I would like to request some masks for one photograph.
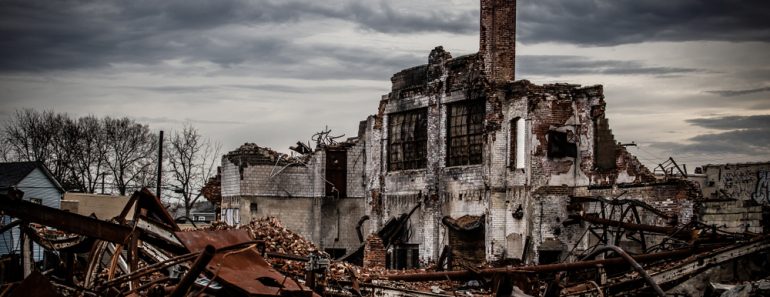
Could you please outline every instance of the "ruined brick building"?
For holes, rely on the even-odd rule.
[[[391,78],[392,90],[380,100],[378,112],[360,124],[359,135],[343,143],[321,145],[299,157],[289,157],[249,143],[222,158],[221,196],[222,218],[232,225],[265,215],[278,216],[287,226],[337,254],[351,253],[362,243],[356,227],[365,235],[386,228],[394,218],[406,218],[397,238],[388,238],[389,249],[408,251],[391,262],[407,259],[436,260],[448,251],[454,259],[471,262],[516,259],[530,263],[559,261],[573,247],[587,247],[591,240],[580,236],[586,230],[584,226],[563,224],[575,210],[573,200],[577,197],[604,197],[643,200],[685,221],[692,216],[692,198],[697,195],[691,183],[680,181],[660,181],[634,157],[616,142],[605,114],[603,87],[566,84],[536,85],[514,77],[515,62],[516,0],[481,0],[480,52],[456,58],[439,46],[430,52],[427,64],[399,71]],[[409,260],[409,267],[418,261]]]

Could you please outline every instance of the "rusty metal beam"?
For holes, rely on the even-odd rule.
[[[21,220],[14,220],[13,222],[9,222],[11,223],[5,225],[0,228],[0,234],[1,234],[9,230],[14,227],[19,225],[21,222]]]
[[[614,251],[619,255],[635,270],[643,277],[654,291],[661,297],[666,297],[665,293],[660,287],[650,276],[644,268],[636,261],[622,249],[616,246],[609,246],[601,247],[582,259],[591,259],[595,257],[600,254],[604,253],[608,251]]]
[[[126,226],[111,223],[65,211],[22,200],[14,200],[5,195],[0,195],[0,210],[7,215],[35,223],[56,228],[63,231],[74,233],[91,237],[115,243],[124,243],[131,232],[131,228]]]
[[[656,283],[663,287],[670,288],[708,269],[740,257],[744,257],[762,251],[770,250],[770,237],[765,236],[740,244],[736,244],[726,247],[709,249],[675,265],[668,265],[663,270],[659,270],[651,274],[651,279]],[[614,281],[611,281],[603,287],[611,292],[609,294],[616,294],[622,292],[633,295],[638,292],[630,291],[639,289],[639,278],[619,278]],[[596,290],[587,284],[583,283],[567,288],[562,296],[583,296],[584,293]]]
[[[586,215],[569,215],[570,219],[582,220],[594,224],[622,228],[628,230],[642,231],[647,232],[663,234],[681,239],[688,240],[692,238],[691,234],[688,232],[681,232],[681,229],[674,227],[664,227],[651,225],[631,223],[600,218],[596,216]]]
[[[216,249],[211,245],[207,245],[200,254],[189,270],[180,281],[177,285],[174,291],[171,293],[170,297],[182,297],[186,295],[190,288],[201,273],[206,267],[213,257],[216,251]]]
[[[578,196],[570,196],[570,201],[576,203],[597,202],[606,203],[612,205],[618,205],[629,204],[641,207],[653,213],[662,218],[666,219],[670,219],[670,216],[664,212],[661,211],[648,204],[641,201],[630,199],[609,199],[599,196],[590,196],[586,197]]]
[[[478,274],[484,275],[505,274],[517,274],[537,272],[538,273],[545,272],[566,271],[593,268],[599,265],[627,265],[626,260],[620,257],[614,257],[612,258],[598,260],[582,261],[571,263],[546,264],[540,265],[484,269],[477,272],[465,271],[456,271],[434,272],[393,275],[384,276],[385,279],[412,282],[443,280],[458,280],[473,279]],[[713,249],[713,247],[700,247],[696,249],[689,248],[651,254],[631,256],[635,261],[642,263],[685,257],[696,253],[700,251]]]

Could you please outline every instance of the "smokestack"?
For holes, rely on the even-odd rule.
[[[485,71],[489,80],[494,83],[500,83],[515,80],[515,46],[516,24],[516,0],[481,0],[480,25],[480,53],[483,59]]]

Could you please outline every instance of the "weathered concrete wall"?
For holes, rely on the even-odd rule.
[[[325,171],[326,154],[324,149],[319,149],[308,155],[300,157],[291,157],[251,144],[247,144],[223,157],[222,162],[222,200],[223,218],[231,224],[245,223],[254,218],[275,216],[288,228],[310,239],[322,248],[341,248],[349,251],[356,248],[360,245],[355,228],[357,222],[365,213],[366,176],[363,171],[366,167],[365,141],[356,141],[352,143],[339,144],[347,150],[347,197],[326,197],[325,186],[326,180]]]
[[[708,199],[725,198],[743,200],[752,200],[760,204],[766,205],[770,204],[770,162],[763,163],[726,164],[718,165],[709,165],[703,166],[703,170],[706,177],[706,181],[703,190],[704,197]]]

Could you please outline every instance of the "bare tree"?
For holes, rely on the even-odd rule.
[[[187,123],[182,130],[174,133],[169,144],[169,150],[168,150],[171,180],[176,192],[182,195],[181,201],[185,210],[185,215],[189,218],[191,209],[202,196],[201,189],[205,184],[215,173],[219,152],[221,148],[221,144],[217,143],[212,143],[210,139],[205,139],[196,128]]]
[[[44,124],[45,112],[42,113],[31,109],[25,109],[23,110],[18,110],[15,114],[6,124],[5,129],[5,138],[11,148],[15,153],[17,160],[22,161],[40,161],[45,162],[52,158],[53,154],[51,149],[53,145],[52,137],[52,133],[46,124]]]
[[[55,178],[64,184],[66,189],[72,175],[71,164],[72,158],[70,145],[71,139],[71,119],[65,114],[56,114],[51,111],[45,111],[41,112],[30,109],[19,110],[5,125],[3,140],[8,147],[5,158],[20,161],[39,161],[45,164]]]
[[[145,186],[136,183],[137,179],[153,169],[154,162],[152,157],[157,147],[158,142],[154,134],[150,132],[148,126],[139,124],[128,118],[119,118],[119,119],[107,117],[103,119],[104,132],[107,142],[106,166],[112,175],[113,184],[118,190],[121,195],[125,195],[127,191],[130,187],[138,187]]]
[[[78,119],[74,133],[77,136],[72,144],[73,151],[70,153],[73,157],[73,173],[79,186],[83,192],[92,193],[96,192],[100,180],[106,173],[106,159],[108,148],[107,138],[105,134],[105,130],[99,119],[91,115]]]
[[[5,136],[5,131],[2,131],[2,133],[3,137],[0,137],[0,161],[5,162],[9,162],[16,161],[18,157],[16,157],[13,149],[8,140]]]

